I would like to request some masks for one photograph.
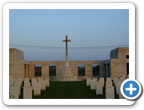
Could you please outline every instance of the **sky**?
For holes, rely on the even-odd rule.
[[[24,60],[33,61],[65,61],[65,42],[62,42],[67,34],[69,39],[72,41],[68,43],[69,51],[68,49],[69,55],[69,61],[86,60],[105,60],[110,58],[110,51],[118,47],[129,47],[129,10],[127,9],[9,9],[9,40],[10,48],[16,48],[24,52]]]

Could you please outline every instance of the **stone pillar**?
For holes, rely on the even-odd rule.
[[[29,77],[30,79],[35,77],[35,65],[34,64],[30,64],[29,67]]]
[[[85,74],[86,78],[92,78],[92,64],[85,64]]]
[[[47,64],[42,64],[42,77],[44,78],[48,78],[49,76],[49,65]]]
[[[105,72],[105,65],[103,64],[99,64],[99,67],[100,77],[106,77]]]
[[[106,77],[108,77],[108,65],[106,63]]]
[[[26,78],[30,77],[28,75],[28,64],[26,64]]]

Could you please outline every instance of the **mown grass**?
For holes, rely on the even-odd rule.
[[[47,86],[46,91],[41,91],[41,96],[34,96],[33,94],[32,98],[35,99],[105,99],[105,88],[103,88],[104,95],[96,95],[96,90],[90,90],[90,87],[87,87],[86,84],[86,80],[83,81],[69,82],[50,81],[50,87],[48,87]],[[118,95],[115,95],[116,100],[118,97]]]

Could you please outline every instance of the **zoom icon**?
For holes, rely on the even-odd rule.
[[[143,91],[143,87],[141,83],[139,81],[130,79],[126,79],[121,85],[121,89],[120,87],[121,91],[121,93],[126,99],[131,100],[139,100],[141,97],[142,99],[143,93],[144,95]]]

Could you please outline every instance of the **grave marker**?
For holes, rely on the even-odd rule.
[[[11,94],[15,95],[15,99],[19,99],[20,89],[20,87],[18,86],[11,86],[9,92]]]
[[[103,90],[102,83],[101,82],[97,82],[96,90],[96,94],[98,95],[100,95],[98,94],[103,95]]]
[[[86,81],[86,85],[89,86],[91,85],[91,78],[87,78]]]
[[[112,82],[108,81],[110,82],[106,82],[106,86],[112,86]]]
[[[35,82],[33,85],[34,95],[41,95],[40,84],[40,82]]]
[[[119,94],[119,90],[122,83],[121,81],[117,81],[116,86],[116,93]]]
[[[109,86],[107,87],[106,85],[106,99],[115,99],[114,92],[114,87],[113,86]]]
[[[95,90],[96,88],[96,81],[92,79],[91,82],[90,90],[91,88],[91,90]]]
[[[30,86],[24,86],[23,89],[23,99],[32,99],[32,87]]]

